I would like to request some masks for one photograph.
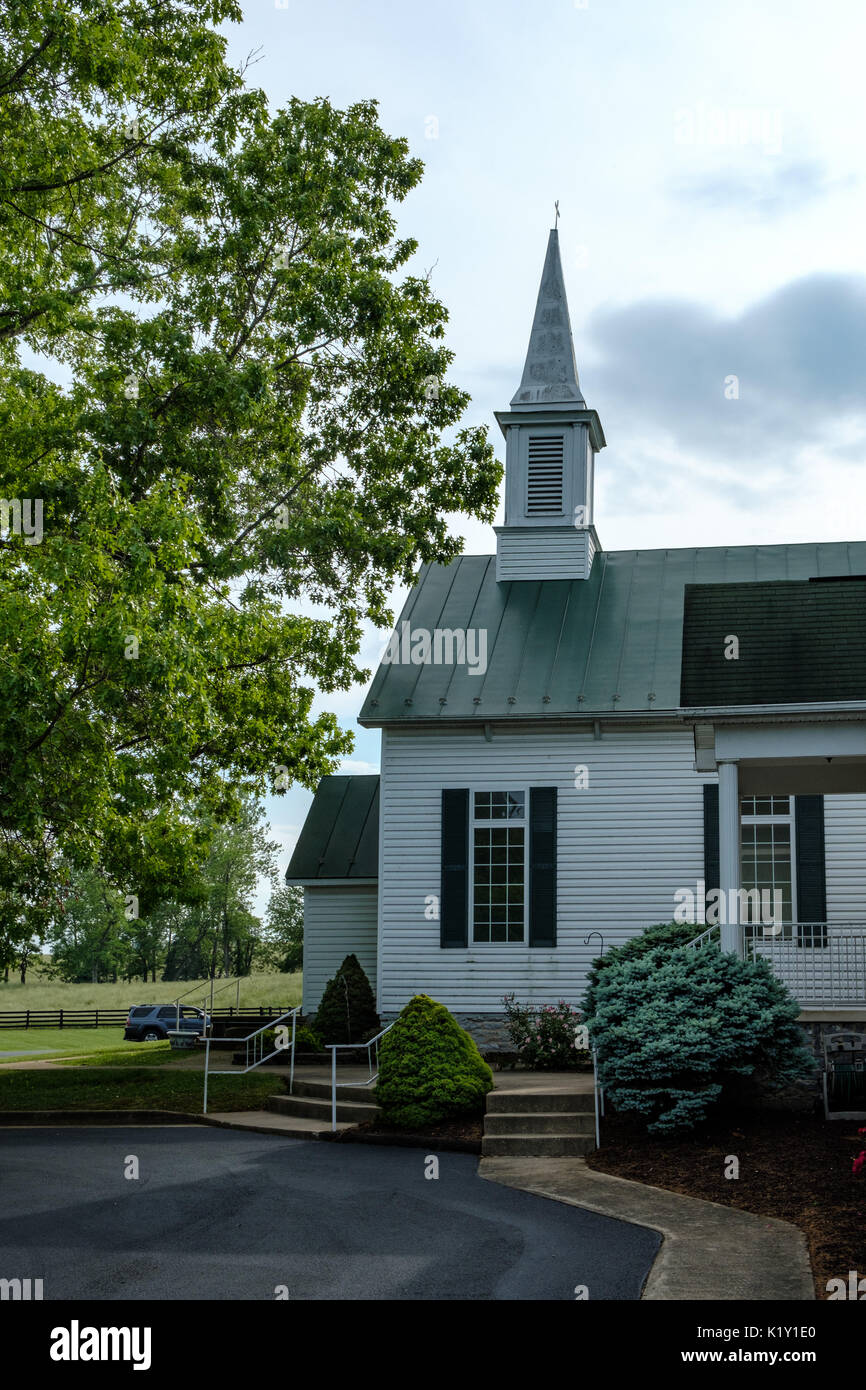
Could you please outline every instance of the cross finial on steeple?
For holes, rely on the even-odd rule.
[[[558,229],[558,223],[560,215],[559,208],[559,200],[555,200],[555,228]]]

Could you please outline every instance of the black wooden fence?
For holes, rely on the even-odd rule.
[[[125,1025],[130,1012],[128,1009],[106,1009],[8,1010],[0,1011],[0,1029],[79,1028],[89,1029],[107,1026]],[[230,1007],[214,1007],[210,1012],[211,1017],[228,1019],[237,1018],[267,1021],[288,1012],[291,1006],[263,1006],[238,1008]],[[166,1004],[158,1007],[170,1007]]]

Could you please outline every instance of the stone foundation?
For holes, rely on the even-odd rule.
[[[506,1022],[507,1016],[503,1013],[477,1013],[475,1014],[455,1014],[458,1023],[472,1036],[482,1053],[513,1052],[514,1046],[508,1033]]]
[[[856,1021],[832,1020],[802,1022],[800,1025],[805,1035],[807,1044],[812,1051],[818,1063],[823,1067],[824,1053],[824,1039],[826,1035],[842,1032],[851,1032],[859,1034],[866,1039],[866,1022],[862,1020]]]
[[[461,1027],[470,1033],[483,1054],[500,1053],[513,1053],[514,1047],[507,1030],[505,1013],[459,1013],[452,1011],[453,1016]],[[398,1014],[384,1015],[381,1018],[383,1028],[395,1020]]]

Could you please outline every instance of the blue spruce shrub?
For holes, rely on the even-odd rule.
[[[696,938],[704,929],[701,925],[673,921],[649,926],[621,945],[608,948],[604,955],[593,960],[587,977],[588,987],[582,1003],[582,1010],[585,1016],[592,1016],[595,1011],[595,990],[603,971],[616,963],[636,958],[657,947],[669,947],[684,946]],[[719,927],[715,928],[715,936],[719,936]]]
[[[669,1133],[691,1128],[703,1119],[728,1086],[759,1071],[770,1085],[780,1086],[808,1079],[815,1066],[796,1021],[801,1008],[764,961],[745,961],[713,949],[661,948],[607,965],[594,986],[594,1014],[588,1024],[597,1052],[600,1078],[616,1110],[641,1116],[652,1133]]]

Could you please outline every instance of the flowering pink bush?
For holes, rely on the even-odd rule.
[[[512,992],[504,997],[508,1031],[522,1062],[531,1068],[543,1070],[558,1070],[573,1069],[586,1063],[589,1053],[579,1046],[577,1031],[583,1022],[580,1011],[561,999],[556,1005],[549,1004],[540,1006],[518,1004]]]
[[[856,1156],[853,1162],[852,1171],[852,1176],[859,1176],[866,1167],[866,1148]],[[866,1128],[858,1128],[858,1135],[862,1137],[866,1134]]]

